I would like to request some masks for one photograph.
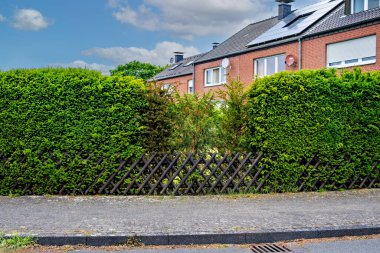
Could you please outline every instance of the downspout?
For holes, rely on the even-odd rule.
[[[302,37],[303,39],[302,35],[301,38],[300,36],[298,40],[299,44],[299,47],[298,52],[299,50],[298,54],[299,58],[298,63],[299,61],[299,65],[298,69],[301,70],[302,68]]]
[[[195,63],[193,63],[193,72],[192,76],[193,84],[193,92],[195,95]]]

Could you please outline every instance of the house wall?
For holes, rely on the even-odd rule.
[[[227,79],[236,79],[239,77],[242,82],[248,86],[251,84],[254,78],[254,60],[260,58],[281,54],[291,55],[295,56],[297,63],[298,63],[298,42],[291,42],[293,43],[286,44],[264,49],[259,50],[236,56],[229,57],[231,69],[227,69]],[[222,59],[217,60],[205,63],[197,64],[195,66],[195,80],[194,84],[195,88],[195,92],[202,94],[212,90],[224,89],[222,85],[217,86],[205,87],[205,79],[204,81],[205,70],[210,68],[217,67],[221,66]],[[287,67],[287,70],[293,71],[298,69],[298,64],[291,67]]]
[[[322,36],[310,39],[304,40],[302,44],[303,48],[302,49],[303,58],[302,63],[302,69],[314,69],[325,68],[327,64],[327,45],[333,43],[353,39],[367,36],[377,34],[377,55],[376,64],[372,64],[360,66],[364,71],[380,70],[380,23],[375,25],[367,26],[349,30],[325,36]]]
[[[327,63],[327,45],[333,43],[367,36],[377,34],[377,60],[376,64],[372,64],[360,66],[364,71],[380,70],[380,24],[373,24],[373,25],[342,31],[332,34],[302,40],[302,69],[316,69],[325,68]],[[228,79],[236,79],[239,77],[242,82],[248,86],[251,84],[254,78],[254,60],[259,58],[282,54],[291,55],[295,56],[297,64],[291,67],[285,67],[290,71],[298,70],[299,57],[298,55],[299,45],[298,41],[290,43],[263,49],[231,57],[228,57],[231,63],[230,67],[227,71]],[[203,94],[211,90],[215,91],[223,88],[223,85],[205,87],[204,81],[205,70],[208,69],[221,66],[222,59],[212,61],[195,65],[195,73],[194,88],[196,93]],[[175,85],[181,94],[187,93],[188,87],[187,81],[192,79],[192,75],[163,80],[162,83],[170,83]]]
[[[183,76],[180,77],[170,78],[162,80],[157,81],[157,82],[159,85],[170,84],[174,86],[181,95],[188,93],[188,81],[193,79],[193,78],[192,74]]]

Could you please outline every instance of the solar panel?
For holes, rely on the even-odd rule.
[[[177,67],[181,65],[182,64],[176,64],[170,68],[169,69],[169,70],[173,70],[177,68]]]
[[[194,61],[191,61],[187,63],[183,66],[186,67],[194,63]]]
[[[342,2],[342,0],[328,0],[330,1],[325,1],[312,5],[303,8],[295,11],[290,14],[273,27],[258,37],[247,45],[248,47],[280,39],[299,34],[314,24]]]

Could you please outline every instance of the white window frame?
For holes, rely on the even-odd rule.
[[[188,80],[188,94],[194,94],[194,84],[193,80]],[[189,89],[192,88],[192,90]]]
[[[336,68],[338,69],[343,68],[347,68],[351,67],[367,65],[371,64],[375,64],[377,61],[377,48],[376,51],[376,55],[367,56],[362,58],[353,59],[349,59],[343,60],[339,62],[328,62],[328,57],[326,56],[326,67],[329,68]],[[357,38],[343,41],[338,42],[329,44],[326,45],[326,53],[327,55],[327,50],[328,46],[332,44],[336,44],[343,43],[347,41],[359,39],[364,38],[365,38],[368,36],[364,36],[364,37]],[[356,62],[348,63],[345,62],[350,61],[354,61],[352,60],[357,60]],[[375,35],[370,35],[368,37],[375,36],[376,36],[375,39],[377,42],[377,36]],[[374,59],[366,60],[363,59],[369,58],[373,58],[374,56]]]
[[[341,60],[340,64],[336,64],[340,62],[337,62],[327,63],[327,67],[330,68],[337,68],[337,69],[341,68],[345,68],[357,66],[361,66],[365,65],[372,64],[376,63],[376,57],[377,56],[373,56],[375,59],[374,59],[363,61],[364,58],[358,59],[353,59],[342,61]],[[350,61],[353,60],[357,60],[357,62],[350,63],[346,63],[346,61]],[[329,65],[332,64],[335,63],[337,63],[333,65]],[[367,57],[365,58],[369,58],[371,57]]]
[[[174,88],[173,84],[167,83],[166,83],[162,85],[162,90],[166,90],[168,94],[172,94],[174,92]]]
[[[227,72],[225,68],[224,71],[225,69],[224,73],[225,73],[223,77],[222,72],[223,72],[222,69],[224,68],[220,67],[215,67],[213,68],[205,69],[204,74],[204,85],[205,87],[216,86],[221,85],[226,83],[226,80]],[[219,71],[219,82],[217,83],[207,83],[207,73],[210,72],[211,81],[212,80],[214,80],[214,74],[213,74],[216,69],[220,70]]]
[[[280,54],[276,55],[273,55],[271,56],[254,59],[254,74],[255,78],[258,78],[268,76],[267,69],[267,60],[270,58],[275,58],[275,70],[274,74],[279,72],[279,56],[286,55],[284,54]],[[261,61],[259,60],[264,60],[264,75],[262,76],[258,76],[258,61]]]
[[[355,14],[354,9],[355,8],[354,5],[355,7],[354,3],[355,5],[355,0],[351,0],[351,14]],[[369,2],[368,0],[364,0],[364,10],[362,11],[367,11],[369,7]],[[380,0],[379,1],[379,6],[380,4]]]

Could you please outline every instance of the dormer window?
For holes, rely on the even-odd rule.
[[[351,13],[356,13],[368,10],[375,8],[378,8],[380,5],[380,0],[351,0]]]

